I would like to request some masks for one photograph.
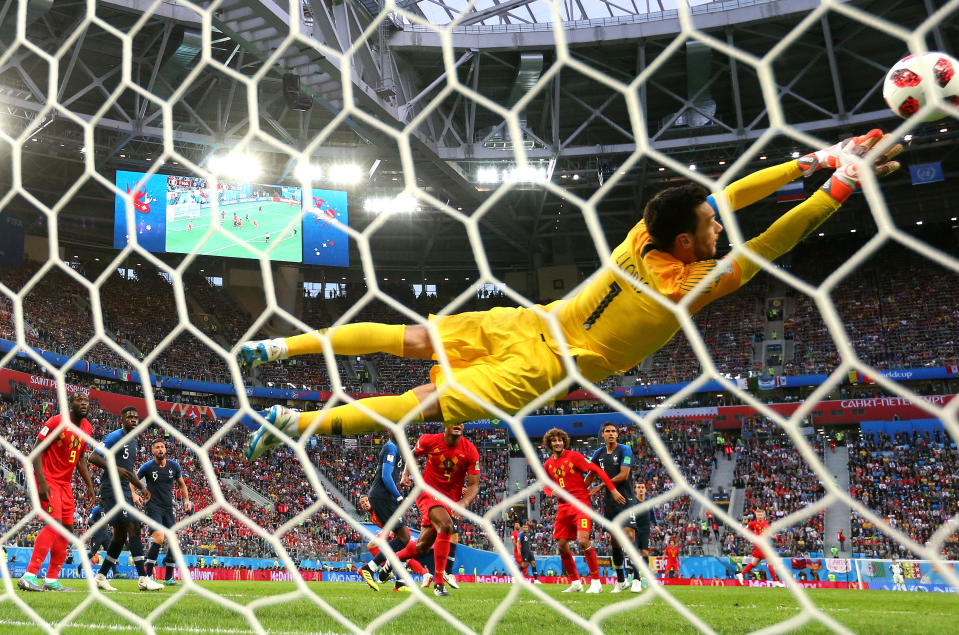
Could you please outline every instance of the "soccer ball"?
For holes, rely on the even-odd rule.
[[[927,96],[935,96],[959,106],[959,61],[946,53],[938,52],[930,52],[922,56],[910,55],[897,62],[887,73],[883,88],[883,98],[894,113],[903,118],[909,118],[917,112],[925,105]],[[936,121],[948,116],[948,112],[937,110],[928,114],[922,121]]]

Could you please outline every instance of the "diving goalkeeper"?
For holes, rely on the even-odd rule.
[[[613,251],[608,266],[596,273],[575,296],[539,308],[557,319],[570,354],[582,375],[592,382],[631,368],[666,344],[681,327],[675,315],[645,291],[648,287],[673,302],[678,302],[717,266],[716,244],[723,227],[717,221],[717,196],[726,196],[732,210],[739,210],[775,192],[785,184],[823,168],[836,169],[821,189],[776,220],[765,232],[745,243],[751,252],[771,261],[786,253],[835,212],[861,184],[856,166],[866,167],[859,158],[884,138],[881,131],[873,130],[867,134],[747,176],[712,196],[698,184],[667,188],[648,202],[642,219]],[[281,443],[276,428],[292,438],[304,433],[327,435],[359,435],[379,430],[381,424],[358,404],[389,421],[399,421],[412,412],[410,422],[443,421],[446,425],[489,417],[485,407],[462,389],[512,415],[566,377],[561,350],[543,317],[531,308],[502,308],[430,318],[447,355],[454,385],[450,385],[446,370],[438,364],[431,369],[430,382],[401,395],[373,397],[321,411],[299,412],[276,405],[265,416],[269,423],[251,434],[244,454],[251,461]],[[320,333],[328,337],[334,354],[359,355],[381,352],[409,358],[438,359],[426,326],[354,323],[292,337],[240,343],[237,351],[238,363],[245,368],[293,356],[322,352]],[[760,267],[742,254],[696,296],[688,308],[692,315],[705,305],[738,289],[756,274]],[[869,165],[882,178],[900,167],[892,159],[904,149],[897,143]]]

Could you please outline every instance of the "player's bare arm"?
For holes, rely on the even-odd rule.
[[[469,474],[468,476],[467,487],[463,497],[459,502],[464,508],[468,507],[478,495],[479,489],[479,474]],[[461,515],[457,512],[454,511],[453,517],[458,519]]]
[[[181,476],[175,481],[180,490],[181,496],[183,498],[185,511],[192,512],[193,508],[192,502],[189,495],[188,487],[184,478]]]
[[[47,501],[50,496],[50,487],[45,477],[42,465],[42,452],[36,454],[32,461],[38,489],[38,495],[41,501]],[[34,447],[39,446],[43,439],[38,439]]]

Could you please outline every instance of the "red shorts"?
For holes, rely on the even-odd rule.
[[[565,504],[561,503],[558,508],[554,524],[554,532],[553,537],[556,539],[575,539],[579,531],[591,532],[591,520],[587,514],[572,504]]]
[[[667,572],[672,571],[679,572],[679,565],[677,560],[672,560],[667,558],[666,566],[665,571]]]
[[[453,513],[447,505],[440,501],[428,492],[423,492],[417,497],[416,502],[418,508],[421,514],[421,518],[420,527],[427,527],[432,525],[429,516],[430,510],[435,507],[441,507],[447,510],[452,518]]]
[[[50,495],[47,501],[40,501],[43,505],[43,510],[66,526],[73,526],[74,522],[75,504],[74,493],[72,489],[72,484],[68,482],[64,483],[52,481],[47,481],[50,488]]]
[[[754,546],[752,552],[752,557],[754,558],[765,559],[765,555],[764,554],[758,546]]]

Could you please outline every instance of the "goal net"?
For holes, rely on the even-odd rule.
[[[524,579],[513,557],[509,520],[535,512],[548,533],[557,503],[542,496],[548,479],[533,416],[602,413],[628,430],[638,462],[631,478],[650,484],[649,498],[634,509],[657,514],[652,559],[644,558],[622,527],[590,511],[602,557],[614,537],[647,582],[656,578],[671,540],[688,554],[728,561],[711,578],[731,579],[755,547],[793,598],[795,615],[766,615],[761,626],[780,633],[813,621],[835,632],[853,627],[815,603],[789,561],[800,553],[828,552],[835,510],[900,547],[909,586],[959,587],[959,572],[941,554],[956,547],[956,508],[943,507],[920,536],[863,493],[868,485],[837,481],[830,436],[810,426],[853,375],[944,425],[938,444],[954,456],[959,400],[928,398],[888,369],[958,364],[944,321],[954,320],[959,261],[947,236],[921,233],[907,194],[891,205],[875,177],[864,176],[862,194],[783,262],[767,262],[744,244],[788,208],[766,200],[756,217],[718,202],[729,246],[724,262],[675,304],[638,280],[632,290],[653,295],[682,326],[673,341],[632,370],[595,384],[580,372],[556,318],[538,303],[571,298],[591,280],[618,267],[608,256],[642,215],[644,200],[666,186],[692,180],[717,193],[738,178],[875,127],[924,144],[923,162],[933,164],[956,115],[933,127],[892,117],[880,100],[884,70],[902,56],[947,46],[942,27],[957,19],[958,3],[791,2],[772,0],[617,2],[255,1],[251,0],[57,3],[22,0],[0,4],[0,215],[11,236],[24,235],[30,263],[3,269],[0,309],[1,370],[14,372],[0,446],[14,511],[0,528],[0,545],[29,547],[48,515],[31,485],[37,456],[31,424],[68,409],[67,391],[97,381],[94,435],[80,434],[92,448],[115,424],[117,392],[145,399],[138,430],[145,440],[164,439],[191,479],[193,511],[177,501],[178,523],[165,533],[185,588],[144,612],[94,588],[66,612],[47,611],[16,591],[13,565],[5,561],[0,624],[58,629],[115,624],[152,631],[190,594],[238,629],[375,631],[412,615],[466,632],[512,627],[544,612],[590,632],[631,624],[653,602],[667,606],[674,624],[706,632],[724,628],[666,583],[589,610]],[[513,585],[478,618],[417,589],[377,615],[327,596],[319,573],[341,537],[363,554],[370,539],[398,565],[386,539],[375,537],[355,506],[369,479],[349,463],[371,470],[381,437],[289,439],[262,463],[243,464],[241,444],[272,402],[313,410],[351,403],[371,385],[395,395],[427,381],[431,363],[337,356],[323,336],[324,354],[243,372],[235,361],[237,342],[365,321],[423,325],[441,343],[430,317],[505,305],[529,306],[545,319],[563,354],[565,379],[515,413],[484,402],[490,419],[466,429],[483,451],[483,493],[469,509],[452,502],[463,538],[494,555]],[[189,579],[189,570],[216,557],[219,545],[277,562],[270,577],[296,583],[255,597],[237,597]],[[421,432],[440,428],[411,425],[412,416],[384,423],[413,472],[413,486],[397,515],[416,523],[414,499],[428,490],[411,450]],[[763,272],[746,288],[692,316],[691,308],[739,255],[759,264]],[[847,559],[840,579],[886,588],[890,561]],[[942,302],[895,308],[897,294],[909,295],[909,270],[938,280]],[[750,408],[735,419],[729,450],[700,425],[728,403]],[[824,379],[804,386],[798,407],[774,408],[763,395],[807,373]],[[104,518],[69,537],[85,579],[97,572],[85,550]],[[935,346],[900,327],[916,314],[937,324]],[[772,529],[762,538],[745,529],[754,509],[766,510]],[[211,255],[254,259],[219,267],[219,278],[203,268]],[[166,249],[148,211],[163,202]],[[88,209],[117,197],[116,222]],[[809,195],[808,186],[776,193],[785,202]],[[918,206],[941,212],[938,192]],[[440,347],[436,360],[450,377],[451,361]],[[872,320],[891,338],[877,342]],[[713,487],[726,477],[734,496]],[[516,458],[529,463],[514,480]]]

